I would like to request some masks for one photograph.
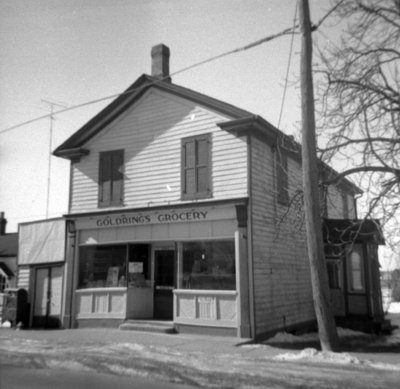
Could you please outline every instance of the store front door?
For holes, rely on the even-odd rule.
[[[173,290],[175,287],[175,251],[171,250],[155,250],[154,289],[154,319],[173,320]]]
[[[61,304],[62,288],[62,282],[63,266],[53,266],[51,267],[37,268],[35,272],[35,292],[33,312],[33,320],[32,325],[35,327],[59,327],[60,325]]]

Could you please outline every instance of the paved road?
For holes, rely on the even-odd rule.
[[[23,368],[12,366],[3,366],[0,367],[0,389],[72,389],[108,389],[112,388],[119,389],[189,389],[194,387],[172,383],[161,382],[153,381],[137,377],[124,377],[113,375],[101,374],[94,372],[68,371],[53,369],[43,369]]]

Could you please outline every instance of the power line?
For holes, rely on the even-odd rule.
[[[211,62],[229,55],[248,50],[267,42],[271,41],[282,36],[292,34],[292,37],[295,31],[300,25],[296,24],[277,33],[265,37],[241,47],[223,53],[212,57],[176,71],[164,78],[153,81],[150,85],[156,84],[163,81],[171,76],[179,74],[205,64]],[[111,95],[76,105],[48,114],[40,116],[30,120],[23,122],[0,131],[0,135],[7,132],[49,117],[52,115],[60,114],[86,106],[98,103],[110,99],[119,97],[119,96],[132,93],[149,86],[149,83],[147,85],[129,90],[121,93]],[[321,25],[326,19],[344,0],[342,0],[328,11],[318,23],[313,26],[313,31],[320,27]]]
[[[288,28],[276,34],[271,35],[251,43],[245,46],[226,52],[194,64],[179,70],[162,79],[153,81],[150,85],[159,83],[172,76],[176,75],[221,58],[232,54],[247,50],[272,40],[282,36],[290,34],[292,29]],[[147,88],[149,85],[148,83],[147,85],[129,90],[129,91],[107,96],[63,109],[57,111],[49,114],[43,115],[38,117],[21,123],[16,125],[12,126],[0,131],[0,135],[1,134],[49,117],[52,115],[56,115],[80,108],[85,106],[95,104],[107,100],[118,97],[122,95],[129,94],[137,91],[143,88]]]

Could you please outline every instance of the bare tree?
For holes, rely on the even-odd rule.
[[[340,167],[341,174],[331,180],[336,182],[344,177],[349,177],[366,192],[365,203],[367,207],[366,215],[380,218],[383,223],[391,227],[392,235],[388,240],[395,244],[399,238],[400,212],[400,0],[334,0],[332,5],[338,5],[334,13],[337,23],[336,28],[346,25],[339,43],[330,43],[328,48],[319,43],[319,52],[317,100],[318,123],[320,142],[324,146],[319,150],[323,160]]]

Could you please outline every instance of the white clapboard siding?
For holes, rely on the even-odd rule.
[[[276,195],[273,152],[269,146],[259,140],[252,138],[252,188],[253,264],[256,322],[257,333],[261,334],[279,328],[313,320],[314,316],[309,269],[306,249],[304,232],[297,221],[297,212],[291,212],[280,222],[283,214],[288,208],[276,203]],[[301,173],[299,163],[289,158],[288,163],[290,196],[301,183]]]
[[[190,136],[211,133],[212,137],[212,200],[242,197],[247,196],[247,141],[220,129],[216,124],[230,119],[199,105],[164,92],[151,90],[146,93],[137,103],[92,139],[84,146],[90,150],[90,154],[73,165],[71,196],[71,212],[83,212],[98,210],[98,175],[99,153],[103,151],[124,149],[125,170],[124,189],[124,206],[129,208],[181,203],[181,139]]]
[[[22,288],[28,290],[29,290],[30,276],[30,267],[26,267],[20,266],[18,269],[18,279],[17,286],[18,288]]]

